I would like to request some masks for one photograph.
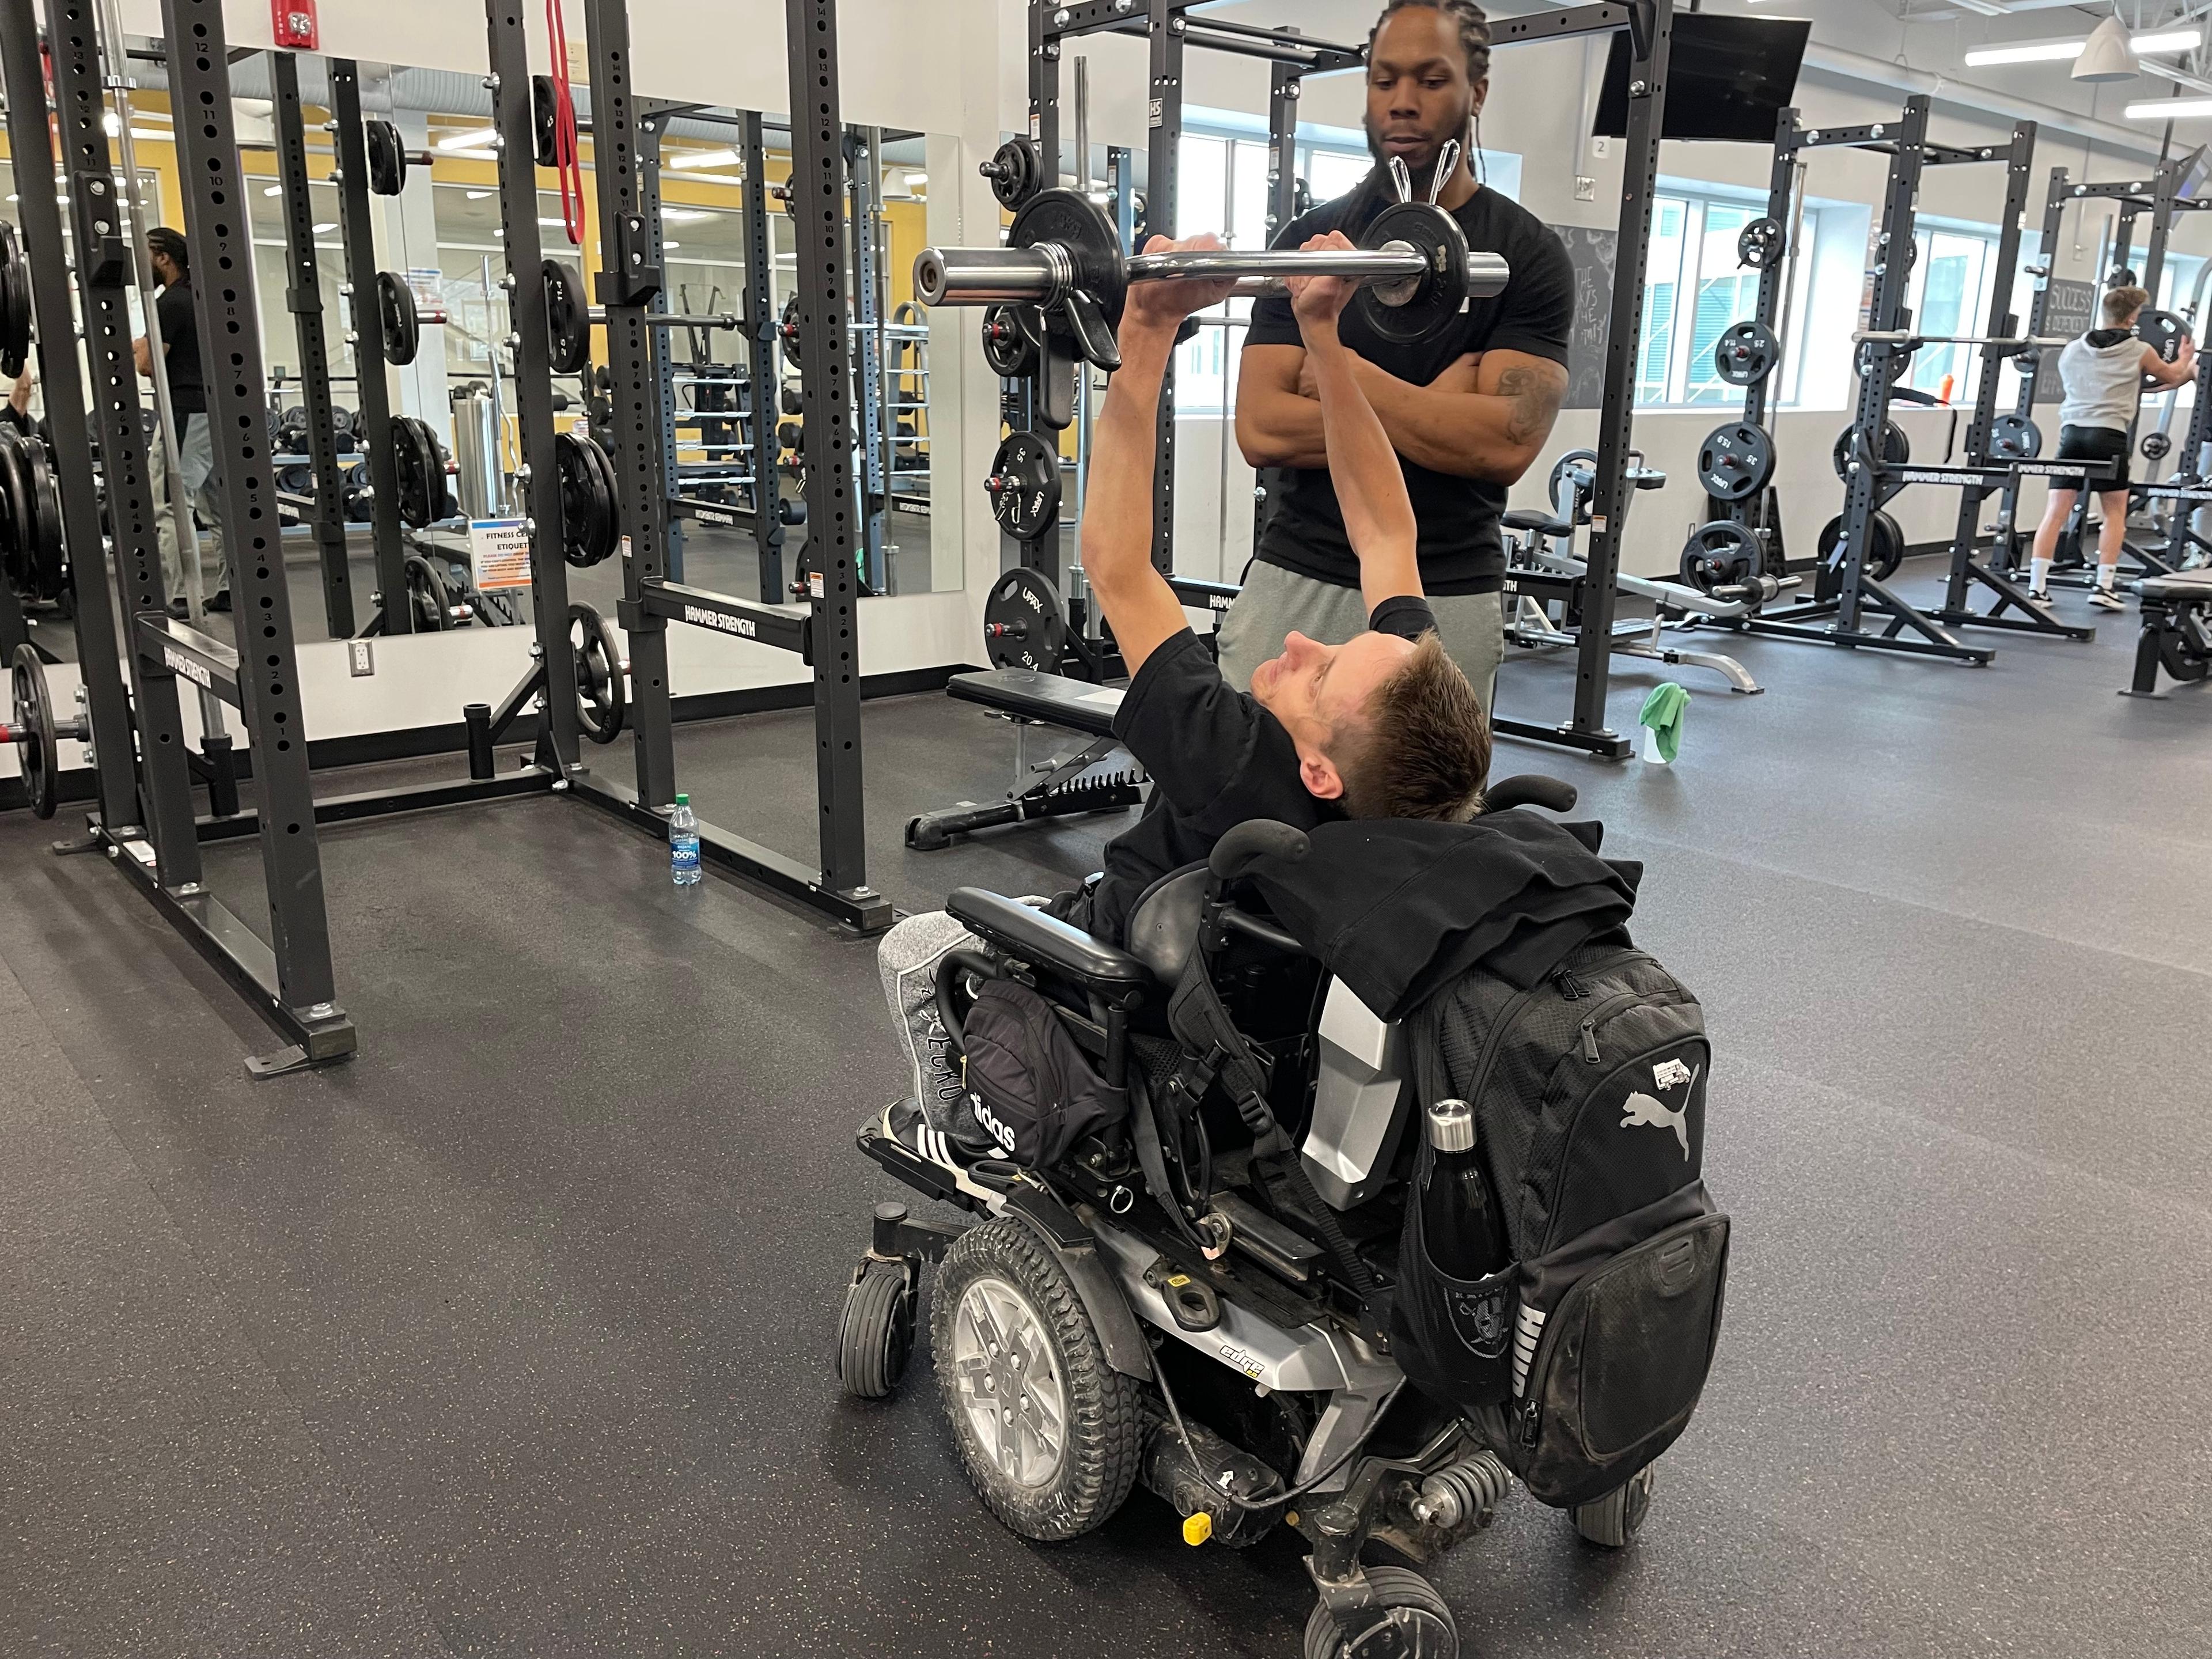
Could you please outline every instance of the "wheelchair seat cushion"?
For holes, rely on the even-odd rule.
[[[1131,910],[1126,932],[1127,949],[1167,988],[1178,985],[1195,946],[1205,897],[1206,866],[1195,862],[1155,879],[1140,893]]]

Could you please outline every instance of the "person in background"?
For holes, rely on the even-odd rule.
[[[22,372],[9,387],[0,405],[0,412],[22,432],[27,434],[36,430],[43,417],[43,399],[37,385],[33,361],[27,358]]]
[[[2102,301],[2105,325],[2066,344],[2057,362],[2063,394],[2057,459],[2116,462],[2113,477],[2094,486],[2102,515],[2096,582],[2088,603],[2103,610],[2119,611],[2125,605],[2114,585],[2124,540],[2130,496],[2130,442],[2146,374],[2162,387],[2179,386],[2194,378],[2197,366],[2194,343],[2185,338],[2176,359],[2170,364],[2134,332],[2149,295],[2139,286],[2110,289]],[[2073,512],[2080,490],[2053,487],[2048,493],[2045,512],[2033,538],[2029,596],[2039,606],[2050,607],[2048,580],[2059,535]]]
[[[1364,126],[1376,166],[1360,186],[1298,218],[1277,236],[1275,246],[1296,249],[1314,235],[1340,230],[1355,240],[1396,194],[1390,163],[1403,161],[1418,201],[1431,194],[1460,222],[1471,249],[1500,253],[1511,267],[1510,285],[1494,298],[1472,300],[1462,315],[1432,337],[1403,346],[1380,338],[1352,308],[1340,327],[1362,386],[1398,457],[1417,518],[1421,580],[1443,641],[1487,708],[1503,645],[1501,600],[1505,561],[1499,525],[1508,491],[1542,451],[1564,398],[1575,305],[1574,270],[1563,243],[1529,211],[1479,181],[1470,169],[1488,83],[1492,32],[1482,9],[1470,0],[1389,0],[1370,39]],[[1368,627],[1359,570],[1323,453],[1322,420],[1311,363],[1290,301],[1257,302],[1240,361],[1235,428],[1242,452],[1255,468],[1281,468],[1240,594],[1224,620],[1218,641],[1224,675],[1240,690],[1292,630],[1331,645],[1349,641]],[[1435,178],[1451,144],[1456,156],[1440,182]]]
[[[228,611],[231,603],[213,444],[185,238],[172,228],[158,227],[148,232],[147,243],[155,275],[161,288],[155,304],[172,408],[176,424],[185,508],[194,512],[205,529],[201,540],[200,570],[209,611]],[[155,501],[164,504],[157,517],[163,580],[173,611],[183,614],[184,563],[174,511],[167,503],[171,487],[164,445],[157,438],[149,444],[149,477]],[[134,343],[135,362],[141,375],[153,375],[149,337],[141,336]]]

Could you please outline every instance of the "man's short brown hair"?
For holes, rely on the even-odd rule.
[[[1486,712],[1468,679],[1432,630],[1418,641],[1413,656],[1375,690],[1364,714],[1364,731],[1353,735],[1349,756],[1338,759],[1347,810],[1356,817],[1462,821],[1477,814],[1492,751]]]
[[[2146,289],[2136,286],[2125,286],[2107,291],[2104,298],[2102,309],[2108,326],[2118,327],[2124,325],[2130,317],[2148,304],[2150,296]]]

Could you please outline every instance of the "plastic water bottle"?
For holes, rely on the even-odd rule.
[[[669,824],[672,880],[678,886],[695,885],[701,880],[700,847],[696,819],[690,806],[688,793],[678,793]]]

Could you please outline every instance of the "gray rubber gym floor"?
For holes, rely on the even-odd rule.
[[[324,850],[343,1000],[362,1025],[362,1054],[329,1073],[252,1085],[239,1061],[271,1040],[112,872],[44,851],[55,828],[11,814],[0,835],[0,1651],[13,1655],[1293,1655],[1311,1597],[1294,1547],[1187,1549],[1165,1506],[1140,1492],[1101,1533],[1050,1550],[1022,1544],[991,1521],[959,1474],[925,1358],[886,1406],[842,1400],[828,1365],[831,1316],[883,1181],[852,1149],[854,1126],[896,1087],[869,946],[722,879],[672,891],[660,848],[574,803],[544,799],[325,831]],[[2212,1633],[2211,1092],[2202,1034],[2212,1025],[2212,696],[2123,701],[2133,622],[2123,618],[2091,647],[2008,640],[1988,671],[1755,641],[1740,649],[1771,690],[1755,700],[1694,689],[1680,763],[1611,767],[1509,744],[1499,766],[1571,776],[1620,853],[1649,861],[1639,935],[1702,994],[1716,1038],[1708,1180],[1737,1221],[1727,1328],[1715,1376],[1635,1547],[1607,1557],[1524,1498],[1439,1571],[1472,1654],[2198,1656]],[[1011,734],[975,710],[929,696],[870,705],[866,738],[873,878],[908,908],[964,880],[1030,891],[1089,868],[1109,823],[1060,823],[930,856],[900,848],[908,814],[1004,787]],[[710,819],[804,853],[815,811],[806,714],[684,730],[684,777]],[[1516,663],[1500,702],[1515,714],[1564,707],[1565,666]],[[218,882],[242,905],[258,879],[248,848],[218,852]],[[1650,678],[1624,665],[1614,711],[1630,720]]]

